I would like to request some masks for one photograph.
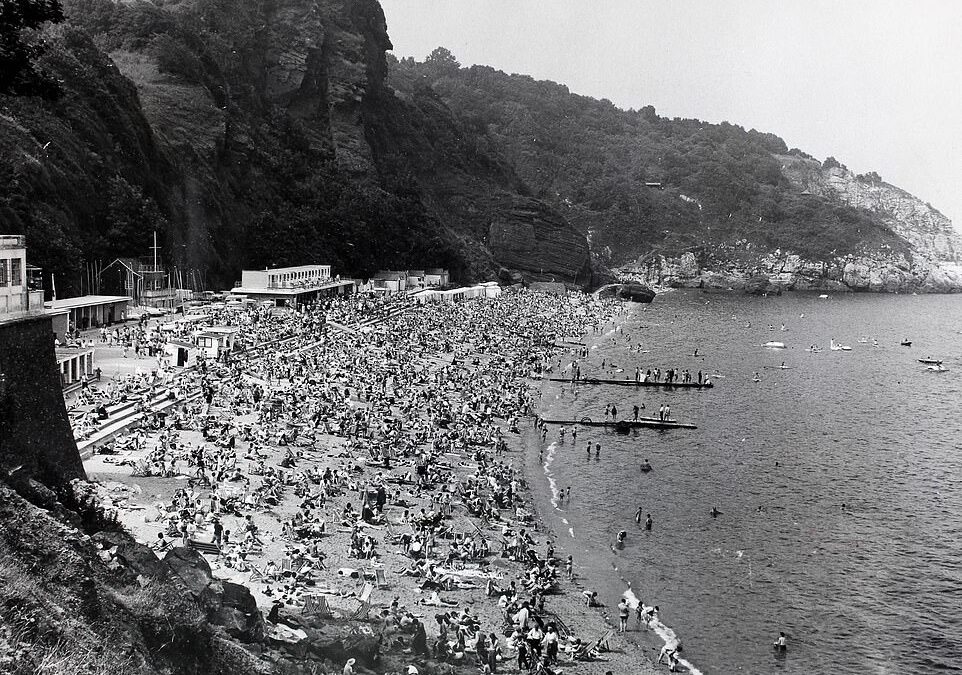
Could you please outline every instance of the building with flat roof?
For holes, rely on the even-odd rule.
[[[390,294],[404,292],[407,287],[408,272],[404,271],[399,271],[383,270],[377,272],[374,276],[371,283],[373,290]]]
[[[78,297],[49,301],[43,304],[47,309],[54,312],[67,311],[69,316],[69,325],[73,328],[83,330],[94,327],[106,326],[125,320],[128,304],[132,299],[128,296],[115,296],[87,295]]]
[[[0,235],[0,321],[18,318],[35,314],[42,314],[44,310],[43,293],[40,283],[40,269],[33,267],[28,267],[26,261],[26,239],[24,235]]]
[[[207,357],[215,359],[223,353],[232,351],[234,347],[237,335],[240,329],[235,326],[212,326],[203,329],[195,334],[195,339],[198,347],[205,353]]]
[[[350,294],[354,289],[354,280],[342,280],[338,277],[331,278],[331,265],[304,265],[299,266],[242,271],[241,283],[230,291],[232,296],[242,296],[254,301],[272,301],[277,306],[293,306],[313,302],[319,297]]]
[[[55,349],[58,366],[60,372],[62,385],[65,389],[76,383],[92,378],[94,371],[93,361],[94,351],[93,347],[85,348],[59,348]]]
[[[442,268],[427,268],[424,273],[424,280],[425,286],[447,286],[450,282],[449,270]]]
[[[192,367],[196,365],[198,353],[202,350],[198,345],[185,340],[174,339],[170,339],[165,342],[164,348],[165,354],[172,359],[173,364],[179,367]]]

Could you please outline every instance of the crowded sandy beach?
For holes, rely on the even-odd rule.
[[[538,417],[538,378],[570,364],[625,311],[623,305],[581,294],[556,295],[510,289],[500,296],[450,304],[418,305],[405,298],[335,298],[295,311],[257,306],[206,308],[206,323],[237,328],[236,348],[185,368],[171,367],[162,345],[180,336],[152,320],[90,337],[106,365],[100,382],[68,400],[78,439],[90,439],[112,421],[110,411],[131,400],[139,411],[133,423],[91,444],[85,466],[102,508],[162,557],[187,549],[202,556],[213,578],[248,586],[264,618],[263,637],[286,665],[314,664],[303,672],[360,673],[537,672],[640,673],[653,671],[655,658],[624,638],[623,632],[647,631],[653,608],[598,595],[532,505],[533,458],[541,455],[546,438]],[[304,644],[336,635],[348,658],[309,659]],[[677,657],[673,646],[657,656],[672,670]]]

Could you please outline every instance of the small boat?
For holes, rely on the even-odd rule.
[[[917,360],[920,363],[930,365],[941,365],[944,361],[940,359],[926,358],[922,358]]]
[[[851,351],[851,346],[840,344],[842,343],[836,343],[832,338],[830,345],[831,351]]]
[[[867,337],[862,337],[858,339],[858,343],[863,344],[867,344],[869,341]]]
[[[792,368],[793,367],[785,365],[781,365],[775,366],[767,365],[763,368],[770,369],[781,369],[783,370]]]
[[[820,299],[827,299],[829,296],[826,294],[821,294],[817,297]]]
[[[813,353],[819,353],[823,350],[822,349],[816,345],[812,345],[812,346],[806,349],[806,351]]]
[[[908,340],[904,340],[900,342],[900,345],[906,347],[911,347],[912,343],[913,342]]]
[[[930,365],[926,366],[926,370],[934,372],[947,372],[949,369],[940,364]]]
[[[785,349],[786,347],[785,343],[778,341],[768,341],[761,346],[765,348],[778,349]]]

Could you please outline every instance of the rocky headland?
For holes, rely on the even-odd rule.
[[[876,175],[857,175],[843,167],[796,156],[778,155],[784,176],[804,194],[845,204],[870,211],[905,242],[901,248],[885,244],[842,255],[830,255],[822,259],[812,259],[787,250],[766,250],[746,240],[730,245],[718,244],[678,255],[651,254],[616,270],[623,276],[657,287],[724,289],[754,293],[776,293],[785,290],[837,292],[950,293],[962,291],[962,239],[948,218],[933,207],[901,189],[884,182]]]

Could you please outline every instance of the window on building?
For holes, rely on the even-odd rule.
[[[22,259],[18,258],[11,259],[11,286],[19,286],[23,285],[23,278]]]
[[[8,259],[0,259],[0,287],[6,287],[8,284]]]

